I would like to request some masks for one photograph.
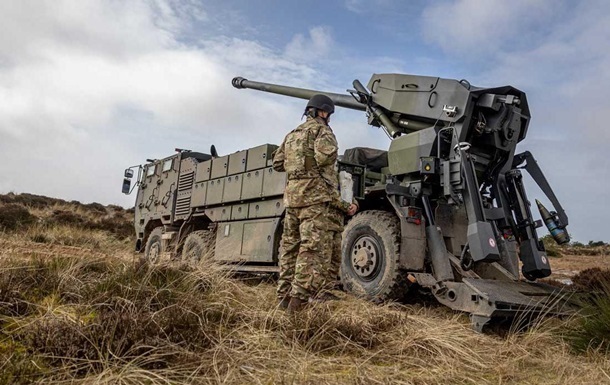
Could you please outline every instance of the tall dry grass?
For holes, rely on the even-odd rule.
[[[263,280],[238,281],[212,266],[142,266],[130,251],[133,243],[125,234],[132,230],[130,213],[120,208],[91,204],[87,205],[25,194],[0,196],[0,204],[11,206],[20,223],[0,233],[0,385],[37,383],[94,384],[412,384],[610,384],[610,364],[599,344],[578,350],[572,348],[575,334],[590,342],[607,331],[600,311],[565,321],[548,319],[523,332],[510,332],[506,335],[482,335],[471,331],[467,317],[438,306],[389,304],[379,306],[342,294],[342,301],[314,305],[294,316],[277,309],[273,285]],[[583,328],[591,320],[596,321],[597,329]],[[15,205],[26,207],[29,215]]]
[[[245,283],[211,267],[169,266],[150,267],[111,257],[58,257],[0,260],[0,383],[153,384],[245,384],[454,384],[588,384],[609,382],[610,364],[605,356],[595,353],[575,354],[559,335],[565,324],[556,320],[545,321],[526,332],[505,336],[477,334],[470,329],[467,318],[438,307],[410,306],[392,304],[377,306],[346,295],[342,301],[314,305],[294,316],[277,309],[273,285],[268,283]]]

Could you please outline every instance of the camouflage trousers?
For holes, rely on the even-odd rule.
[[[287,295],[306,300],[315,295],[331,281],[336,281],[336,274],[340,263],[331,263],[333,259],[333,253],[336,249],[337,236],[340,244],[341,232],[343,228],[342,219],[338,220],[340,214],[337,209],[325,203],[299,208],[287,208],[284,223],[280,261],[280,274],[277,291],[278,297],[282,298]],[[333,273],[335,278],[330,278]]]
[[[325,284],[321,290],[325,291],[334,289],[337,285],[339,281],[339,276],[341,261],[341,252],[342,232],[340,231],[333,234],[331,241],[331,246],[326,250],[329,254],[328,259],[329,262],[327,270],[326,280]],[[342,220],[344,214],[340,213],[337,215],[340,215]]]

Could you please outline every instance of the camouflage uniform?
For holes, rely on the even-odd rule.
[[[280,298],[289,295],[305,300],[317,293],[328,280],[333,243],[338,235],[340,240],[343,223],[337,219],[339,210],[346,211],[348,205],[341,202],[338,188],[338,179],[336,165],[338,147],[336,139],[330,127],[320,118],[307,117],[306,121],[288,134],[273,156],[273,168],[277,171],[287,173],[288,181],[284,196],[286,211],[280,259],[280,276],[277,292]]]
[[[331,246],[326,250],[329,254],[328,259],[329,262],[327,272],[326,283],[323,290],[332,290],[336,285],[338,281],[341,262],[342,254],[341,255],[342,232],[344,224],[345,213],[341,210],[334,209],[329,219],[341,227],[341,231],[334,232],[331,241]]]

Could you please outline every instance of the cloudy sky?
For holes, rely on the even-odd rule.
[[[356,77],[366,84],[372,73],[396,72],[464,79],[478,86],[512,85],[527,92],[532,115],[528,137],[519,147],[535,154],[570,217],[572,235],[579,241],[610,240],[608,229],[610,177],[610,129],[605,127],[606,94],[610,87],[610,2],[603,0],[576,1],[540,0],[443,0],[439,1],[363,0],[311,1],[191,0],[48,0],[0,1],[0,192],[27,192],[83,201],[133,205],[134,197],[120,194],[123,168],[168,155],[177,147],[207,152],[212,143],[224,154],[264,143],[279,143],[287,131],[298,124],[304,102],[232,87],[229,80],[238,75],[257,80],[344,93]],[[383,133],[367,125],[362,113],[343,110],[333,116],[333,125],[342,149],[358,145],[385,148],[389,145]],[[542,196],[533,186],[529,191],[530,199]]]

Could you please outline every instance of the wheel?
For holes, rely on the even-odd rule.
[[[399,268],[400,230],[399,219],[392,213],[381,211],[366,211],[358,214],[348,223],[343,233],[342,248],[341,281],[345,290],[368,298],[376,302],[402,299],[405,295],[408,288]]]
[[[148,263],[152,264],[156,264],[160,262],[163,251],[164,253],[162,239],[163,229],[162,225],[153,229],[149,235],[145,247],[144,258]]]
[[[183,261],[196,264],[202,261],[210,261],[213,259],[215,246],[215,232],[211,230],[198,230],[190,233],[186,238],[182,251]]]

